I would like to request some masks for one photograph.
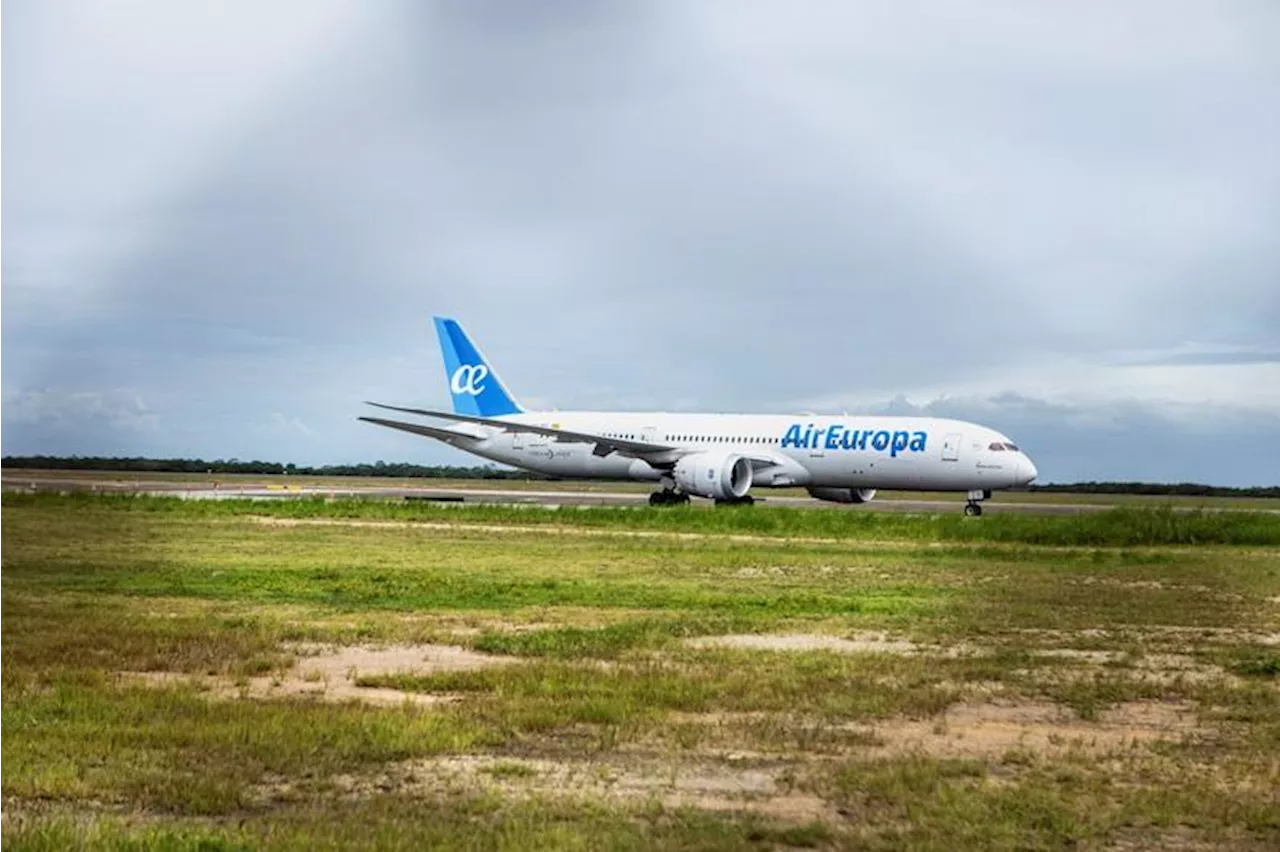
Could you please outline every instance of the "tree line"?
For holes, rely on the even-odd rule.
[[[225,459],[208,460],[175,458],[157,459],[140,457],[50,456],[4,456],[0,463],[3,468],[161,473],[261,474],[272,475],[325,476],[523,480],[542,478],[529,472],[486,466],[434,466],[382,461],[356,464],[311,466],[255,460]]]
[[[1280,497],[1280,486],[1229,487],[1190,483],[1101,482],[1091,481],[1087,482],[1042,484],[1026,486],[1025,490],[1036,492],[1061,493],[1129,494],[1165,496],[1276,497]]]

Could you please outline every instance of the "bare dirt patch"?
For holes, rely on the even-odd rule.
[[[1168,684],[1179,683],[1219,683],[1229,685],[1239,684],[1240,679],[1220,666],[1201,662],[1186,654],[1172,653],[1151,653],[1134,656],[1127,652],[1117,651],[1060,648],[1034,651],[1035,655],[1081,664],[1078,669],[1060,668],[1053,672],[1054,678],[1072,680],[1095,678],[1098,669],[1104,667],[1109,675],[1117,678],[1148,683]],[[1022,674],[1032,674],[1023,669]]]
[[[444,791],[494,791],[510,797],[557,797],[601,799],[617,802],[660,802],[667,807],[690,807],[721,811],[748,811],[796,822],[832,818],[831,808],[820,798],[792,789],[799,764],[791,761],[672,761],[643,757],[591,760],[508,757],[491,755],[461,755],[399,763],[373,776],[337,776],[332,781],[342,796],[359,797],[389,790],[427,796]]]
[[[965,757],[997,759],[1010,753],[1025,752],[1041,755],[1053,755],[1074,750],[1102,753],[1135,747],[1155,741],[1176,741],[1199,731],[1190,703],[1129,702],[1103,712],[1096,722],[1081,720],[1066,707],[1048,702],[1024,703],[963,703],[952,706],[939,718],[931,720],[898,720],[856,727],[882,740],[883,744],[875,749],[886,754],[918,753],[933,757]]]
[[[845,637],[817,634],[741,634],[695,637],[684,641],[687,648],[722,648],[750,650],[792,652],[823,651],[852,654],[888,654],[905,656],[926,655],[953,657],[976,653],[976,649],[963,645],[948,646],[927,645],[894,638],[883,632],[863,631]]]
[[[1082,639],[1109,642],[1139,641],[1148,646],[1164,645],[1173,650],[1211,645],[1235,646],[1243,644],[1280,645],[1280,633],[1232,627],[1153,625],[1115,629],[1092,628],[1070,631],[1035,628],[1026,628],[1013,631],[1035,644],[1068,646]]]
[[[1219,683],[1231,686],[1241,684],[1241,678],[1228,672],[1221,666],[1200,662],[1186,654],[1167,653],[1145,654],[1134,662],[1135,670],[1132,674],[1134,679],[1146,682],[1167,684],[1176,682],[1197,683]]]
[[[225,676],[207,676],[170,672],[123,672],[124,677],[160,687],[190,683],[218,698],[264,698],[303,697],[328,701],[357,700],[380,705],[398,705],[404,703],[431,705],[457,700],[456,696],[415,693],[388,688],[359,686],[357,679],[364,676],[405,673],[418,675],[476,669],[519,662],[518,658],[484,654],[456,646],[425,644],[377,647],[361,646],[333,646],[311,643],[296,643],[285,648],[300,657],[294,666],[285,673],[237,679]]]
[[[869,653],[914,654],[920,651],[920,646],[908,641],[890,639],[883,633],[862,633],[849,638],[811,634],[746,634],[694,637],[685,641],[686,646],[697,648],[728,648],[750,650],[789,651],[806,651],[825,650],[846,653]]]
[[[1034,651],[1037,656],[1061,659],[1097,665],[1105,665],[1114,664],[1126,658],[1123,652],[1103,650],[1084,650],[1068,648],[1054,648]]]

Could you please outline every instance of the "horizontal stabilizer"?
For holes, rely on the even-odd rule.
[[[399,407],[367,401],[366,404],[384,409],[459,422],[472,423],[497,428],[505,431],[545,436],[559,442],[596,444],[598,450],[616,451],[628,456],[643,457],[670,452],[676,448],[669,445],[622,439],[540,425],[517,422],[510,420],[485,417],[434,410]],[[597,452],[597,455],[607,455],[607,452]]]
[[[379,418],[361,416],[357,419],[362,421],[423,436],[437,439],[449,443],[453,443],[459,440],[477,441],[476,436],[463,433],[446,428],[434,427],[417,424]]]

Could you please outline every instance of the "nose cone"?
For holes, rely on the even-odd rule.
[[[1036,479],[1038,472],[1036,467],[1032,461],[1023,453],[1017,468],[1018,485],[1025,485],[1029,484]]]

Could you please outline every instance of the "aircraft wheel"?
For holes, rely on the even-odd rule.
[[[982,515],[982,508],[980,504],[974,503],[967,503],[964,509],[964,515],[972,517],[977,517]]]

